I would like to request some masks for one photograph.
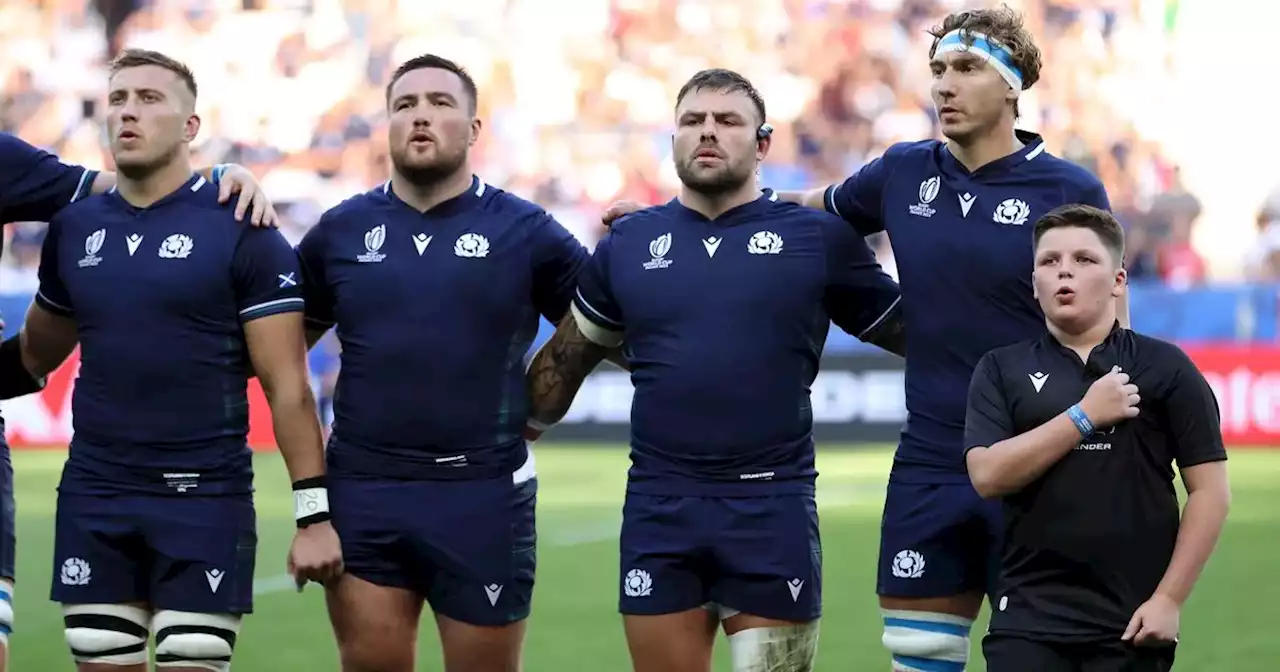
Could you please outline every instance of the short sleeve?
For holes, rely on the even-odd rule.
[[[0,139],[0,223],[20,221],[49,221],[63,207],[89,194],[98,172],[80,166],[64,164],[55,156],[37,148],[10,134],[2,133]]]
[[[884,190],[888,182],[890,171],[884,156],[875,159],[861,167],[858,171],[839,184],[828,187],[824,195],[825,209],[852,225],[859,234],[866,236],[883,231],[884,225],[881,215]]]
[[[332,216],[327,212],[317,224],[311,227],[303,237],[297,248],[304,280],[303,293],[305,300],[305,315],[308,326],[323,329],[331,328],[336,323],[335,310],[336,300],[331,286],[328,281],[327,252],[325,243],[327,227],[324,223]]]
[[[825,239],[827,266],[827,283],[824,296],[824,306],[831,320],[845,332],[860,338],[883,322],[898,308],[901,296],[898,284],[884,272],[864,238],[840,221],[832,217],[822,216],[822,225]]]
[[[58,248],[60,226],[50,225],[42,245],[41,254],[38,267],[38,277],[39,285],[34,300],[37,305],[51,313],[66,317],[72,316],[74,312],[73,306],[67,289],[60,274]]]
[[[275,314],[289,312],[299,312],[304,309],[303,280],[297,253],[278,230],[243,225],[233,260],[233,279],[241,323]]]
[[[580,330],[589,339],[598,344],[613,347],[619,345],[623,339],[623,315],[613,293],[610,266],[611,251],[617,239],[612,229],[600,241],[579,275],[577,288],[571,308]]]
[[[1227,460],[1227,455],[1221,434],[1220,411],[1215,394],[1200,371],[1185,353],[1177,349],[1178,360],[1173,371],[1171,383],[1165,398],[1165,413],[1170,425],[1168,429],[1173,442],[1173,457],[1180,469],[1208,462]]]
[[[1014,436],[1012,414],[1004,390],[1003,379],[994,352],[988,352],[980,360],[971,379],[967,402],[964,445],[965,453],[977,447],[987,447]]]
[[[590,256],[585,247],[564,227],[550,215],[541,212],[531,233],[532,275],[532,299],[538,312],[550,322],[557,323],[564,317],[573,301],[579,277]]]

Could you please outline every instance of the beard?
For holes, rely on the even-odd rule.
[[[406,159],[406,152],[392,153],[391,158],[395,170],[410,183],[416,186],[423,187],[436,184],[456,174],[466,163],[468,151],[464,150],[453,155],[441,155],[428,162],[410,164]]]
[[[696,157],[690,157],[675,164],[676,172],[679,179],[687,188],[709,197],[714,197],[733,192],[743,187],[753,176],[753,171],[750,166],[734,163],[727,163],[718,170],[712,172],[698,174],[693,167]]]

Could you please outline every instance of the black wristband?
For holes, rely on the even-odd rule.
[[[45,384],[45,378],[37,379],[31,375],[22,362],[20,336],[15,336],[0,343],[0,399],[10,399],[37,392],[43,389]]]
[[[325,476],[318,476],[299,480],[293,484],[295,504],[295,519],[299,529],[330,520],[330,516]]]

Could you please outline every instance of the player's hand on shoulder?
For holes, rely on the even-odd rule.
[[[294,578],[299,591],[308,582],[326,583],[339,577],[344,571],[343,559],[340,542],[335,530],[329,520],[310,525],[297,531],[288,558],[288,571]]]
[[[633,213],[648,207],[635,201],[624,200],[613,203],[602,215],[602,223],[607,227],[611,227],[612,223],[623,216]]]
[[[1131,382],[1128,374],[1115,365],[1111,371],[1094,382],[1086,393],[1080,404],[1081,409],[1093,424],[1099,428],[1114,425],[1124,420],[1136,417],[1139,413],[1140,394],[1137,386]]]
[[[1180,629],[1180,608],[1176,602],[1167,596],[1157,594],[1139,607],[1132,617],[1121,639],[1137,646],[1159,647],[1177,643]]]
[[[255,226],[274,228],[278,226],[278,217],[273,205],[255,176],[248,168],[235,164],[229,164],[223,167],[219,182],[219,203],[226,204],[234,194],[240,193],[234,211],[235,220],[242,221],[248,212],[250,223]]]

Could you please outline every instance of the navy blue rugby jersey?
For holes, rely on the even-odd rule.
[[[80,345],[80,368],[72,399],[74,433],[61,487],[77,492],[106,493],[122,491],[207,494],[240,493],[252,491],[251,453],[247,444],[248,420],[247,381],[250,363],[242,324],[272,314],[303,311],[300,266],[295,252],[278,231],[236,223],[232,208],[217,204],[217,188],[195,174],[181,188],[145,209],[132,206],[115,191],[77,201],[54,216],[43,246],[36,303],[43,309],[76,320]]]
[[[1080,203],[1110,209],[1105,190],[1097,178],[1079,166],[1048,154],[1039,135],[1018,131],[1023,149],[971,172],[952,156],[943,142],[933,140],[895,145],[840,184],[827,189],[826,209],[848,221],[863,236],[885,231],[890,238],[903,295],[903,313],[907,326],[905,387],[908,415],[891,478],[903,482],[968,482],[962,447],[969,382],[980,358],[992,349],[1044,334],[1044,317],[1032,294],[1033,226],[1037,218],[1064,204]]]
[[[883,272],[865,241],[843,222],[823,212],[783,202],[767,189],[759,198],[710,220],[675,200],[619,219],[597,246],[580,279],[574,309],[580,328],[595,341],[623,335],[636,392],[632,405],[630,490],[650,494],[728,496],[812,491],[815,477],[810,392],[831,322],[853,335],[865,334],[900,300],[897,285]]]
[[[589,254],[577,239],[537,205],[474,178],[471,189],[423,213],[397,198],[389,182],[330,209],[298,246],[308,278],[307,315],[311,328],[335,327],[341,346],[340,369],[335,393],[333,435],[328,452],[331,471],[392,478],[484,478],[513,474],[529,457],[522,436],[528,405],[524,374],[527,355],[538,329],[540,315],[557,324],[569,308],[578,274]]]
[[[47,222],[63,207],[89,194],[99,171],[62,163],[56,157],[8,133],[0,133],[0,224],[28,221]],[[3,253],[4,239],[0,236],[0,253]],[[0,419],[0,430],[4,423]]]
[[[62,163],[54,156],[29,144],[12,134],[0,133],[0,223],[24,221],[49,221],[59,209],[89,194],[99,171]]]

